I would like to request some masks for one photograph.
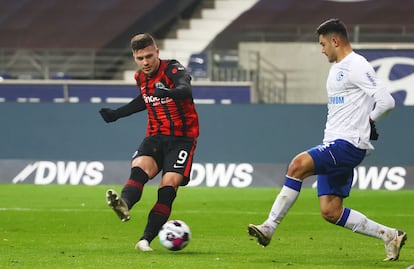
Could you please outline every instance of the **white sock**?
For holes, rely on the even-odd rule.
[[[280,223],[288,211],[293,205],[297,199],[299,195],[302,183],[303,182],[299,180],[291,177],[286,176],[285,183],[275,200],[272,207],[267,220],[263,223],[274,230]]]
[[[366,216],[359,212],[355,210],[344,208],[343,212],[341,217],[336,224],[350,229],[354,232],[381,239],[385,242],[389,242],[391,240],[395,237],[395,229],[385,226],[367,218]]]

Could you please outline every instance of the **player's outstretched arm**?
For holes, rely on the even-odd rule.
[[[116,109],[106,108],[102,108],[99,112],[102,117],[104,121],[108,123],[113,122],[120,118],[129,116],[130,115],[141,111],[146,109],[146,107],[145,103],[142,98],[140,94],[139,96],[135,98],[127,104]]]

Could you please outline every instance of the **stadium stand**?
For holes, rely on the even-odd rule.
[[[179,28],[174,31],[174,38],[167,38],[162,41],[162,48],[161,53],[164,57],[177,59],[177,60],[186,65],[189,61],[191,53],[195,53],[202,52],[215,37],[233,21],[243,13],[259,1],[260,0],[216,0],[214,1],[199,1],[204,3],[203,4],[197,13],[193,17],[186,20],[186,27]],[[205,4],[209,2],[213,3],[210,6]]]
[[[402,0],[368,0],[364,1],[304,0],[262,0],[238,18],[216,37],[209,47],[217,49],[235,49],[240,41],[275,41],[279,42],[294,41],[314,42],[316,40],[314,32],[316,27],[323,21],[329,18],[336,17],[345,21],[350,29],[351,37],[354,41],[361,42],[414,42],[414,19],[412,15],[414,10],[414,2]]]
[[[250,80],[251,74],[235,70],[238,64],[237,56],[238,44],[245,41],[306,42],[315,42],[314,28],[322,21],[329,17],[339,17],[345,21],[350,28],[351,38],[356,42],[414,42],[414,20],[412,16],[414,5],[413,1],[399,0],[367,0],[363,1],[329,0],[248,0],[254,4],[232,22],[222,31],[204,40],[205,36],[201,31],[189,32],[191,18],[202,18],[201,8],[212,8],[227,7],[221,13],[222,18],[226,18],[229,13],[228,5],[219,5],[219,1],[233,4],[235,10],[238,5],[236,0],[162,0],[140,1],[132,5],[128,0],[77,0],[73,1],[53,0],[0,0],[1,7],[0,14],[0,72],[4,77],[21,78],[123,79],[122,70],[129,70],[133,68],[128,47],[131,35],[140,32],[151,32],[158,39],[161,51],[166,55],[178,55],[178,49],[166,48],[169,43],[183,44],[179,42],[170,42],[174,38],[193,42],[188,37],[197,36],[203,43],[204,49],[195,48],[196,57],[186,57],[199,61],[203,57],[224,70],[230,75],[212,77],[212,70],[208,71],[207,77],[212,80]]]
[[[140,1],[132,5],[130,1],[124,0],[77,0],[73,1],[57,0],[52,1],[44,0],[15,0],[13,1],[1,1],[0,18],[0,36],[2,36],[0,44],[0,73],[6,73],[15,78],[52,78],[56,74],[69,73],[68,77],[83,79],[110,79],[126,58],[130,61],[129,41],[132,35],[142,32],[150,32],[157,38],[161,38],[174,23],[189,14],[200,2],[196,0],[162,0]]]
[[[2,1],[0,12],[0,35],[4,37],[0,43],[0,48],[124,48],[128,45],[131,34],[144,31],[157,33],[183,12],[187,8],[198,1],[194,0],[174,1],[159,0],[139,1],[139,4],[131,5],[131,2],[124,0],[109,0],[105,1],[93,0],[77,0],[73,1],[57,0],[52,1],[42,0],[38,1],[28,0],[14,0],[12,1]],[[124,32],[129,32],[127,40],[122,37]]]

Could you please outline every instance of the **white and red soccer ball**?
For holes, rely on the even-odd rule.
[[[159,232],[158,236],[161,244],[163,246],[167,249],[173,251],[177,251],[185,248],[188,244],[191,238],[191,232],[189,227],[184,221],[180,220],[169,220],[164,224]]]

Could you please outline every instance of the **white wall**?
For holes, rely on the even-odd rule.
[[[315,40],[315,43],[290,43],[250,42],[240,43],[239,50],[240,65],[248,69],[255,65],[249,62],[249,52],[259,52],[261,56],[269,61],[273,62],[275,66],[287,73],[287,103],[326,104],[326,78],[331,64],[327,60],[326,56],[322,54],[320,45]],[[354,49],[384,49],[397,50],[405,49],[414,50],[414,44],[410,43],[356,43],[352,45]],[[391,92],[393,88],[393,83],[399,83],[400,88],[407,89],[409,95],[412,91],[412,82],[411,78],[404,78],[404,81],[389,81],[388,74],[390,73],[386,72],[383,74],[379,74],[379,78],[384,82],[386,86]],[[411,100],[408,96],[405,105],[411,105],[414,99],[411,95]],[[401,63],[397,61],[393,64]]]
[[[326,92],[325,83],[330,64],[327,60],[326,56],[321,53],[321,49],[318,43],[249,43],[241,43],[239,46],[240,64],[242,67],[249,68],[248,56],[249,52],[258,51],[261,56],[274,63],[275,66],[282,70],[286,71],[287,75],[287,103],[326,103]]]

